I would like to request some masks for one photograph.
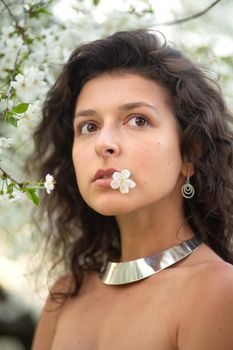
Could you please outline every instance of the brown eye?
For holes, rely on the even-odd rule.
[[[142,127],[147,125],[148,123],[146,119],[142,116],[135,116],[131,118],[129,122],[129,125],[135,127]]]
[[[80,134],[88,134],[93,132],[97,130],[97,127],[95,123],[92,123],[90,122],[83,125],[80,125],[79,130]]]

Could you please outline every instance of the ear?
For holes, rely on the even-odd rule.
[[[194,166],[192,162],[184,161],[182,167],[181,171],[182,175],[186,178],[189,174],[190,177],[195,173]]]

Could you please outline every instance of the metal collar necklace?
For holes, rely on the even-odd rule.
[[[178,262],[186,257],[192,253],[202,242],[201,238],[198,236],[194,236],[193,238],[185,241],[176,246],[149,256],[135,260],[124,262],[107,262],[105,266],[102,267],[100,274],[100,278],[103,283],[110,285],[120,285],[135,282],[153,275],[158,272]]]

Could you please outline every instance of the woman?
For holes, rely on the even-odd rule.
[[[156,34],[145,30],[116,33],[104,39],[82,45],[74,51],[46,100],[43,119],[35,135],[36,147],[35,159],[40,166],[41,177],[49,172],[56,177],[56,190],[46,201],[50,222],[48,245],[54,253],[54,265],[61,261],[68,271],[53,287],[40,320],[34,342],[33,350],[111,349],[208,350],[233,350],[232,326],[233,322],[233,258],[230,244],[233,226],[232,197],[233,181],[233,137],[229,122],[231,118],[218,87],[201,69],[171,46],[160,41]]]

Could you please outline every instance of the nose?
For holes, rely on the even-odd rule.
[[[103,127],[96,142],[95,148],[98,155],[104,158],[113,157],[119,155],[120,151],[119,138],[117,134],[117,130],[113,130],[112,128],[107,127]]]

